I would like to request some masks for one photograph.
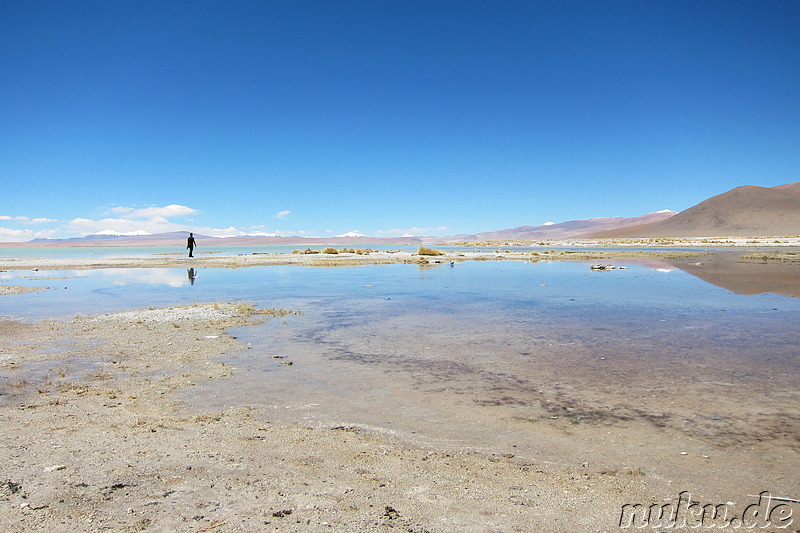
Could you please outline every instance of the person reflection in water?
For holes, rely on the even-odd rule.
[[[197,276],[196,276],[194,268],[188,268],[187,271],[188,277],[191,285],[194,285],[195,280]]]
[[[187,247],[189,251],[189,258],[193,257],[193,250],[196,245],[196,242],[193,236],[193,233],[190,233],[187,243]]]

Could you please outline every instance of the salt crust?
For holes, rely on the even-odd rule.
[[[99,315],[93,318],[92,321],[120,321],[166,323],[185,320],[197,322],[204,321],[214,321],[230,319],[238,314],[239,305],[228,303],[208,304],[175,307],[163,309],[144,309]]]

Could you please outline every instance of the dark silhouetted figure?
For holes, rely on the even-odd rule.
[[[193,257],[193,250],[196,245],[196,243],[192,233],[190,233],[187,243],[187,247],[189,250],[189,258]]]
[[[190,282],[191,285],[194,285],[197,276],[194,268],[190,268],[188,269],[187,270],[188,278]]]

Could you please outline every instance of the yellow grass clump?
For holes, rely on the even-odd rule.
[[[443,251],[425,247],[420,245],[417,251],[418,255],[432,256],[436,256],[445,255]]]

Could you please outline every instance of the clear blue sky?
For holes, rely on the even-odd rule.
[[[683,210],[708,197],[743,184],[771,186],[800,180],[800,2],[793,1],[379,1],[72,1],[0,0],[0,241],[20,241],[40,236],[67,237],[107,230],[122,232],[185,229],[222,235],[258,232],[323,236],[355,231],[371,236],[413,234],[443,235],[475,232],[601,216],[634,216],[662,209]]]

